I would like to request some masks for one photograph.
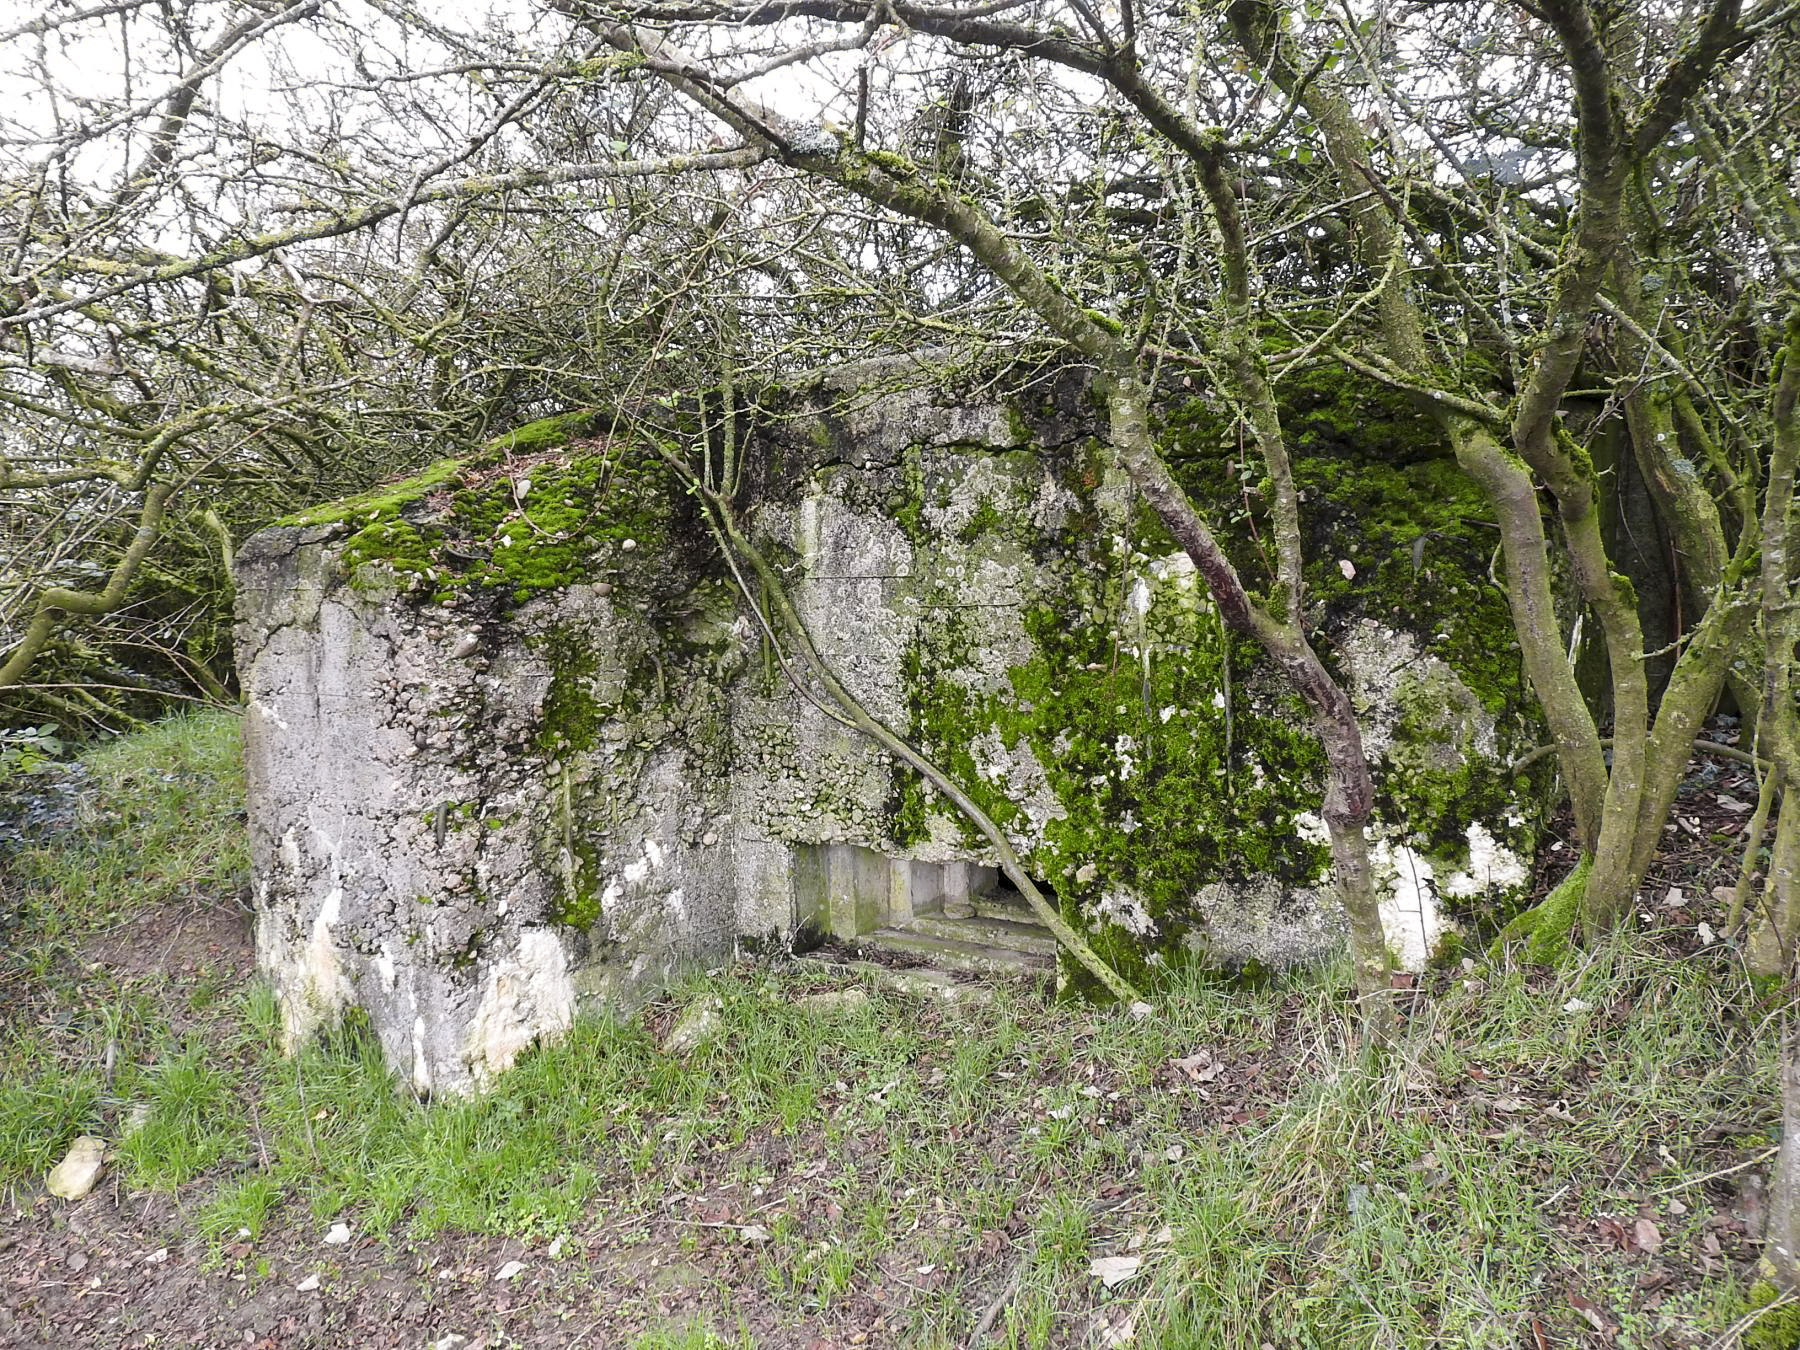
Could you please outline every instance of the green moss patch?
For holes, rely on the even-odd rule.
[[[1750,1287],[1744,1301],[1744,1312],[1759,1314],[1756,1321],[1743,1333],[1742,1344],[1746,1350],[1791,1350],[1800,1344],[1800,1303],[1790,1302],[1773,1308],[1782,1293],[1772,1281],[1760,1280]]]
[[[323,505],[283,520],[286,525],[343,524],[348,530],[343,557],[355,588],[384,589],[398,583],[440,602],[469,590],[487,591],[511,606],[570,583],[599,580],[593,560],[603,550],[654,558],[665,549],[679,493],[655,449],[594,435],[606,425],[607,413],[588,409],[534,422],[493,440],[471,455],[441,462],[413,478],[347,500]]]
[[[1497,956],[1508,943],[1522,942],[1525,959],[1539,964],[1554,965],[1561,963],[1569,953],[1592,866],[1592,858],[1584,854],[1571,872],[1538,904],[1517,915],[1502,931],[1494,945],[1493,954]]]
[[[391,518],[402,508],[422,499],[433,491],[454,481],[465,466],[461,459],[447,459],[434,464],[419,474],[399,482],[377,488],[353,497],[320,504],[277,520],[276,526],[299,527],[355,522],[364,518],[372,523]]]
[[[1328,851],[1297,837],[1296,816],[1319,811],[1324,760],[1305,708],[1270,671],[1255,644],[1225,634],[1204,588],[1158,517],[1128,492],[1100,446],[1064,450],[1062,464],[1017,451],[989,455],[977,489],[910,453],[904,464],[905,528],[917,551],[918,590],[929,619],[906,670],[913,734],[1003,828],[1042,842],[1028,862],[1056,888],[1068,918],[1088,924],[1094,946],[1135,980],[1149,963],[1178,961],[1197,894],[1210,885],[1268,878],[1289,891],[1319,884]],[[1399,672],[1399,714],[1378,769],[1377,818],[1429,853],[1460,857],[1472,820],[1522,852],[1531,848],[1534,812],[1520,812],[1520,785],[1497,767],[1513,749],[1506,739],[1534,733],[1505,596],[1486,579],[1496,537],[1486,505],[1427,420],[1385,392],[1302,375],[1283,389],[1309,559],[1309,622],[1327,662],[1339,660],[1332,639],[1365,619],[1411,634],[1421,645],[1416,670]],[[1260,456],[1239,441],[1224,413],[1195,398],[1167,413],[1164,449],[1189,494],[1215,523],[1249,585],[1267,585],[1273,572]],[[1032,655],[1005,671],[1006,688],[970,676],[984,641],[960,614],[972,576],[1003,574],[1020,559],[1042,564],[1027,627]],[[890,806],[891,836],[904,846],[941,832],[954,815],[905,774]],[[1060,532],[1043,529],[1032,504],[1046,469],[1078,500]],[[980,491],[949,510],[946,493]]]

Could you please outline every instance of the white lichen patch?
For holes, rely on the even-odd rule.
[[[291,1053],[323,1026],[335,1021],[352,996],[334,932],[340,918],[343,890],[335,885],[327,894],[311,922],[306,940],[280,951],[260,951],[261,962],[277,991],[282,1015],[282,1044],[284,1053]]]
[[[279,713],[275,706],[252,698],[247,705],[250,713],[254,716],[258,716],[266,720],[282,731],[287,731],[291,729],[290,725]]]
[[[1071,515],[1080,509],[1079,498],[1046,469],[1028,509],[1028,516],[1032,525],[1039,531],[1057,532],[1062,530]]]
[[[1184,590],[1192,590],[1196,586],[1198,578],[1197,568],[1191,557],[1183,550],[1156,559],[1149,563],[1145,571],[1158,582],[1169,582]]]
[[[643,856],[624,866],[623,873],[626,881],[633,884],[643,882],[651,873],[663,864],[663,851],[655,839],[645,839]]]
[[[1369,852],[1375,881],[1380,893],[1379,909],[1384,935],[1399,967],[1416,973],[1425,969],[1443,937],[1453,926],[1442,914],[1436,891],[1434,865],[1422,854],[1408,845],[1377,839]]]
[[[512,957],[495,962],[489,969],[482,998],[471,1021],[463,1055],[476,1087],[485,1087],[495,1075],[512,1066],[519,1053],[541,1037],[554,1037],[568,1030],[573,1021],[575,993],[569,974],[567,954],[557,935],[547,928],[524,929]]]
[[[1115,924],[1138,937],[1148,937],[1156,932],[1156,926],[1141,898],[1126,888],[1106,892],[1091,905],[1095,917]]]
[[[1452,875],[1444,886],[1444,893],[1457,899],[1468,899],[1490,893],[1509,892],[1525,885],[1529,878],[1529,869],[1525,859],[1496,839],[1483,823],[1475,820],[1465,830],[1469,853],[1463,868]]]
[[[926,500],[922,514],[925,523],[934,534],[949,537],[959,537],[968,532],[983,506],[991,505],[997,510],[1006,511],[1017,488],[1016,481],[994,460],[983,456],[969,458],[963,466],[962,476],[954,490],[940,499]]]
[[[1330,841],[1329,830],[1321,816],[1312,812],[1299,812],[1292,818],[1296,835],[1303,843],[1319,847],[1328,846]]]
[[[1494,720],[1448,663],[1424,651],[1415,635],[1365,618],[1355,622],[1339,641],[1338,648],[1362,726],[1364,749],[1372,761],[1388,755],[1395,745],[1395,734],[1409,705],[1423,697],[1436,707],[1433,739],[1449,754],[1472,753],[1491,759],[1499,755]]]
[[[1013,842],[1034,847],[1043,842],[1046,827],[1051,820],[1067,818],[1067,810],[1050,785],[1046,771],[1028,742],[1022,736],[1010,749],[997,732],[990,729],[972,740],[969,747],[977,774],[1000,787],[1025,816],[1030,831]]]
[[[1200,888],[1191,902],[1202,927],[1192,934],[1188,945],[1214,959],[1236,962],[1253,960],[1287,966],[1310,964],[1326,960],[1343,947],[1342,911],[1320,890],[1310,887],[1288,889],[1268,876],[1241,882],[1216,882]]]
[[[414,1091],[422,1096],[428,1095],[433,1087],[424,1017],[415,1015],[412,1028],[412,1059],[411,1078]]]

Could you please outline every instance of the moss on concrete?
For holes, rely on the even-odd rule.
[[[658,556],[668,543],[675,495],[668,472],[654,449],[622,441],[582,438],[606,431],[607,413],[585,410],[540,420],[498,437],[470,455],[444,461],[407,481],[291,516],[282,524],[346,526],[343,560],[356,589],[384,591],[398,585],[442,603],[469,589],[494,593],[510,608],[548,590],[598,580],[596,556],[609,549],[626,562]]]
[[[551,680],[543,702],[543,712],[535,740],[536,749],[550,759],[590,750],[596,741],[604,714],[590,684],[599,664],[591,647],[579,634],[560,627],[543,636],[536,644],[551,669]]]
[[[501,454],[521,454],[559,448],[580,437],[608,433],[613,416],[608,410],[591,408],[571,411],[525,424],[490,440],[486,448],[489,452]]]
[[[973,498],[959,452],[911,446],[889,471],[820,470],[852,509],[886,514],[913,545],[915,574],[898,585],[926,620],[904,666],[910,733],[1029,853],[1028,862],[1106,957],[1135,982],[1182,958],[1197,894],[1213,883],[1265,877],[1292,891],[1318,884],[1327,850],[1300,838],[1296,817],[1318,811],[1323,758],[1306,714],[1247,641],[1226,635],[1199,581],[1159,519],[1134,500],[1104,445],[982,451]],[[554,630],[534,640],[552,673],[533,749],[549,762],[589,755],[614,723],[628,746],[655,744],[674,726],[701,756],[727,757],[723,731],[708,741],[705,727],[722,718],[726,622],[697,625],[681,615],[732,607],[730,593],[693,597],[693,570],[669,562],[711,551],[684,527],[685,500],[655,451],[604,438],[600,413],[582,412],[533,424],[392,489],[314,512],[314,523],[344,522],[353,584],[393,587],[445,603],[487,597],[504,611],[555,588],[599,583],[647,614],[660,656],[627,655],[623,688],[599,688],[591,636]],[[1503,594],[1485,579],[1496,536],[1483,503],[1426,421],[1383,392],[1302,375],[1283,386],[1310,564],[1308,619],[1329,662],[1332,638],[1363,617],[1409,632],[1456,676],[1407,683],[1379,782],[1379,815],[1429,850],[1454,851],[1475,819],[1497,833],[1513,813],[1515,784],[1492,770],[1507,744],[1477,755],[1471,727],[1517,724],[1528,702]],[[1178,478],[1213,520],[1247,581],[1267,581],[1266,482],[1223,411],[1195,398],[1169,410],[1161,434]],[[983,844],[916,776],[900,771],[884,811],[821,772],[806,781],[816,812],[909,849],[958,832],[972,851]],[[600,860],[577,849],[556,919],[585,928],[598,921]],[[1025,626],[1006,659],[969,605],[980,587],[1000,588],[991,610],[1014,614],[1024,586]],[[569,807],[579,835],[612,805],[598,778],[574,789]],[[1011,440],[1032,438],[1024,413],[1011,411]]]
[[[1061,590],[1041,597],[1026,621],[1032,656],[1006,670],[1006,689],[985,688],[967,675],[976,644],[951,605],[929,607],[933,620],[908,660],[906,676],[913,735],[1015,839],[1040,840],[1027,859],[1101,953],[1135,981],[1189,955],[1182,942],[1197,893],[1211,883],[1270,876],[1287,890],[1316,886],[1326,873],[1328,850],[1299,839],[1295,817],[1318,811],[1324,763],[1309,717],[1246,640],[1226,636],[1203,588],[1160,520],[1140,504],[1119,517],[1119,478],[1102,446],[1074,447],[1056,474],[1079,503],[1060,533],[1048,535],[1031,516],[1031,495],[1044,472],[1038,456],[992,455],[1014,487],[962,505],[953,539],[934,535],[919,517],[946,504],[915,468],[905,496],[924,505],[908,523],[923,592],[954,554],[946,594],[984,562],[1001,573],[1013,547],[1056,565]],[[1513,747],[1497,743],[1495,727],[1530,726],[1529,701],[1503,593],[1485,580],[1495,536],[1486,507],[1428,421],[1383,392],[1303,376],[1284,391],[1309,559],[1309,619],[1329,662],[1337,658],[1330,639],[1364,617],[1418,637],[1419,671],[1403,675],[1399,717],[1378,776],[1378,818],[1427,852],[1459,857],[1474,820],[1521,852],[1530,850],[1534,812],[1519,812],[1518,784],[1496,768]],[[1197,399],[1171,410],[1163,432],[1166,451],[1185,487],[1212,519],[1224,522],[1235,563],[1252,584],[1271,575],[1260,457],[1238,443],[1225,414]],[[888,828],[901,846],[931,837],[933,816],[956,819],[918,780],[902,774]],[[1005,760],[1040,765],[1053,810],[1035,804]]]
[[[399,482],[379,487],[362,494],[321,504],[287,516],[275,522],[276,526],[295,527],[316,526],[367,519],[373,521],[392,518],[400,508],[411,504],[454,480],[464,467],[462,459],[447,459],[434,464],[419,474]]]
[[[640,557],[658,557],[668,541],[670,478],[654,451],[617,443],[596,448],[575,447],[563,460],[539,460],[503,477],[456,490],[445,530],[474,542],[492,544],[483,557],[447,560],[448,589],[477,585],[499,591],[518,604],[541,592],[595,579],[594,555],[610,546],[621,556],[641,550]]]

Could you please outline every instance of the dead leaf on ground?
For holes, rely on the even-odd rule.
[[[1188,1056],[1170,1060],[1171,1066],[1192,1080],[1198,1082],[1211,1082],[1220,1076],[1225,1067],[1222,1061],[1217,1060],[1210,1050],[1202,1049]]]
[[[1143,1264],[1142,1258],[1134,1256],[1095,1257],[1090,1266],[1090,1275],[1101,1280],[1108,1289],[1113,1288],[1135,1277]]]
[[[1117,1320],[1102,1326],[1097,1344],[1103,1347],[1122,1347],[1132,1344],[1135,1339],[1135,1328],[1136,1310],[1126,1310]]]
[[[1597,1333],[1610,1339],[1612,1331],[1612,1326],[1597,1304],[1579,1293],[1570,1293],[1570,1305],[1584,1317]]]

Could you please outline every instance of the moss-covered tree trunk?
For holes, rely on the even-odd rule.
[[[1714,65],[1743,40],[1731,3],[1713,8],[1646,101],[1621,84],[1601,21],[1586,0],[1549,0],[1535,11],[1553,31],[1567,75],[1576,141],[1579,197],[1560,254],[1522,237],[1507,237],[1506,246],[1547,253],[1540,328],[1528,345],[1500,332],[1517,365],[1517,395],[1464,385],[1462,356],[1436,340],[1405,270],[1390,261],[1410,251],[1399,193],[1378,182],[1368,134],[1343,80],[1305,60],[1289,24],[1286,0],[1234,0],[1227,13],[1244,50],[1317,124],[1351,217],[1364,268],[1381,276],[1376,314],[1385,359],[1343,358],[1409,392],[1445,426],[1464,468],[1486,491],[1500,526],[1515,627],[1527,671],[1551,727],[1583,852],[1543,919],[1599,931],[1626,911],[1645,873],[1700,719],[1710,710],[1747,617],[1717,587],[1696,640],[1684,646],[1658,717],[1652,722],[1636,596],[1609,556],[1601,530],[1594,466],[1562,425],[1562,404],[1586,350],[1589,318],[1628,238],[1623,195]],[[1598,726],[1582,696],[1550,600],[1551,552],[1540,518],[1540,484],[1556,512],[1568,573],[1606,638],[1614,718],[1612,764],[1603,760]],[[1722,539],[1710,495],[1671,488],[1667,501],[1698,549]],[[1678,467],[1674,443],[1651,442],[1646,475],[1664,484]]]
[[[1765,665],[1760,741],[1777,774],[1788,784],[1800,783],[1800,711],[1796,707],[1792,676],[1797,644],[1800,640],[1800,598],[1794,582],[1794,501],[1796,473],[1800,458],[1800,309],[1797,303],[1789,319],[1787,341],[1779,356],[1772,402],[1773,444],[1765,496],[1761,569]],[[1791,788],[1781,810],[1761,905],[1751,931],[1748,954],[1753,971],[1776,977],[1791,971],[1800,941],[1800,809],[1794,809]]]

